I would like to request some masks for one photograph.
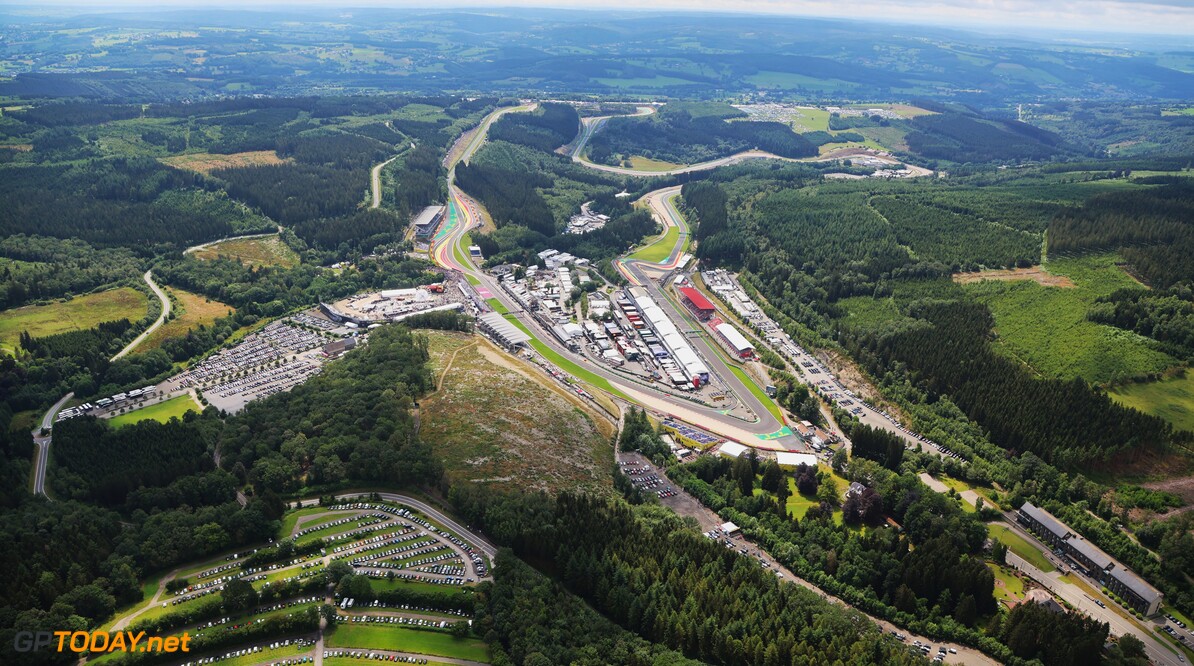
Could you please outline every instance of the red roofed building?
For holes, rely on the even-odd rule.
[[[715,309],[713,305],[701,292],[694,288],[690,287],[680,287],[679,290],[683,298],[683,303],[702,321],[706,321],[715,313]]]

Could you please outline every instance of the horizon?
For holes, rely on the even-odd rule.
[[[12,12],[29,11],[32,15],[63,12],[73,14],[202,10],[279,12],[311,10],[334,11],[378,10],[477,11],[532,11],[537,9],[592,14],[619,12],[631,14],[672,14],[758,16],[781,16],[794,19],[831,20],[955,29],[1005,37],[1066,42],[1081,36],[1107,43],[1130,41],[1132,37],[1158,36],[1194,41],[1194,0],[1103,0],[1087,3],[1072,3],[1061,0],[988,0],[977,7],[933,0],[857,1],[844,5],[824,0],[749,0],[731,5],[719,0],[660,0],[648,8],[628,0],[608,0],[600,10],[573,0],[462,0],[438,7],[421,2],[382,0],[351,0],[343,3],[324,0],[256,0],[250,3],[202,3],[191,0],[107,0],[101,4],[81,4],[76,0],[48,0],[37,4],[0,0],[0,7]]]

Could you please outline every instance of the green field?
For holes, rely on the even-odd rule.
[[[996,350],[1024,363],[1043,376],[1067,379],[1080,377],[1094,384],[1103,384],[1121,379],[1164,370],[1177,364],[1177,360],[1157,349],[1152,341],[1131,332],[1089,321],[1086,314],[1096,299],[1119,289],[1143,289],[1117,266],[1114,253],[1073,259],[1052,259],[1044,267],[1048,272],[1069,277],[1076,287],[1045,287],[1033,281],[981,281],[964,285],[966,292],[988,306],[995,318]]]
[[[646,262],[659,263],[668,259],[679,237],[679,227],[674,225],[668,227],[664,233],[655,240],[633,253],[629,258]]]
[[[464,587],[398,579],[392,580],[381,579],[370,579],[371,588],[375,591],[403,590],[439,594],[447,596],[459,594],[469,594],[461,591]]]
[[[331,539],[358,528],[357,522],[350,522],[332,527],[327,527],[304,535],[296,540],[296,545],[304,545],[319,539]],[[351,514],[344,514],[346,516]]]
[[[259,652],[223,660],[218,663],[222,666],[249,666],[262,663],[270,663],[290,657],[307,654],[313,654],[317,646],[311,645],[299,646],[295,644],[274,649],[264,648]],[[225,652],[243,649],[239,646],[229,647]]]
[[[790,474],[787,478],[790,493],[785,505],[788,513],[798,519],[803,519],[810,508],[816,506],[820,503],[815,497],[803,495],[797,491],[794,478]]]
[[[1131,407],[1147,414],[1158,416],[1170,422],[1175,428],[1194,432],[1194,374],[1183,371],[1179,374],[1155,382],[1135,383],[1115,387],[1109,390],[1109,395],[1118,403]]]
[[[196,258],[202,260],[211,260],[221,256],[240,261],[250,266],[273,266],[292,267],[300,264],[300,257],[276,235],[262,237],[227,240],[199,249],[191,254]]]
[[[103,322],[125,319],[136,322],[144,318],[147,312],[147,297],[141,292],[128,286],[103,292],[76,297],[66,301],[44,305],[25,306],[0,312],[0,343],[9,348],[15,348],[21,332],[26,331],[34,337],[43,337],[70,331],[90,329]]]
[[[352,513],[348,512],[330,512],[326,515],[320,516],[315,520],[304,523],[303,524],[301,529],[310,529],[348,517],[352,517]],[[286,536],[287,533],[282,536]]]
[[[362,623],[341,623],[324,636],[327,647],[361,648],[400,651],[485,662],[488,658],[488,649],[483,641],[473,638],[455,638],[444,632],[418,630],[395,625],[377,625]]]
[[[827,110],[819,108],[799,108],[796,112],[797,116],[792,119],[793,129],[799,133],[818,131],[829,131],[829,123],[830,115]]]
[[[200,412],[203,408],[189,395],[183,395],[161,402],[152,404],[142,408],[113,417],[109,421],[112,426],[116,428],[146,420],[153,420],[164,423],[176,417],[181,419],[184,414],[190,411]]]
[[[300,518],[323,513],[333,513],[326,507],[314,506],[291,511],[285,514],[282,520],[281,526],[279,530],[279,538],[287,536],[294,530]]]
[[[1045,572],[1051,572],[1056,569],[1053,565],[1035,545],[1012,531],[1006,525],[991,523],[987,525],[989,535],[1004,544],[1010,550],[1033,565]]]

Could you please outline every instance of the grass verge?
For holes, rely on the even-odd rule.
[[[1004,544],[1011,551],[1042,571],[1047,572],[1055,571],[1055,567],[1037,547],[1014,532],[1008,526],[995,523],[987,524],[989,535]]]

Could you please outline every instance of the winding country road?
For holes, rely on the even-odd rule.
[[[40,425],[33,433],[34,442],[37,448],[37,453],[33,467],[32,493],[49,497],[45,490],[45,480],[52,437],[52,429],[55,416],[75,394],[70,392],[61,398],[44,414]],[[163,325],[173,308],[166,293],[152,278],[152,268],[143,274],[143,279],[161,302],[161,311],[158,317],[150,326],[109,360],[113,361],[118,360],[131,352],[155,331]]]
[[[622,117],[638,117],[657,112],[654,106],[641,106],[637,113],[620,116],[602,116],[582,118],[582,125],[580,134],[570,150],[564,151],[573,161],[593,169],[626,176],[651,177],[672,176],[708,170],[752,160],[765,159],[790,162],[827,162],[849,159],[850,154],[829,155],[817,157],[797,158],[788,158],[760,150],[747,150],[728,156],[690,165],[685,165],[665,170],[647,170],[601,164],[590,161],[584,155],[584,150],[590,140],[611,118]],[[873,159],[880,160],[892,165],[901,164],[899,160],[889,157],[876,155],[869,153],[857,153]],[[933,171],[911,165],[905,165],[916,177],[932,175]]]
[[[374,166],[371,171],[371,184],[372,202],[370,207],[375,209],[380,207],[382,197],[381,188],[381,181],[380,177],[382,169],[400,156],[396,155],[389,159]]]
[[[164,324],[171,312],[172,306],[167,295],[153,279],[152,269],[146,271],[143,276],[144,280],[159,300],[161,304],[161,311],[157,319],[144,331],[111,359],[116,360],[130,353],[150,335]]]

